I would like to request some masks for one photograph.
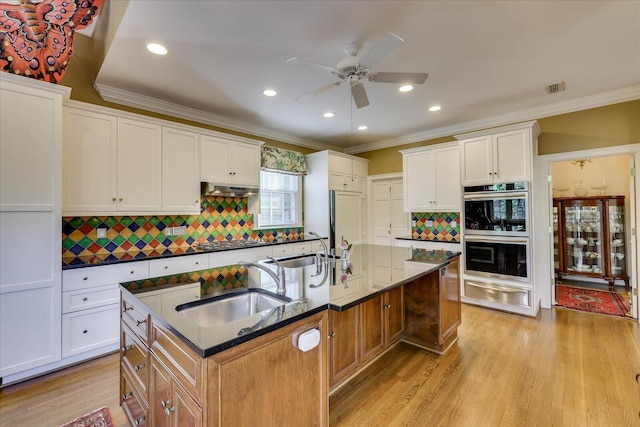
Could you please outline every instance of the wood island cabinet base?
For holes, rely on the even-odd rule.
[[[426,343],[416,339],[415,337],[405,337],[400,340],[414,346],[427,350],[441,355],[445,353],[456,343],[458,339],[457,330],[456,330],[447,337],[440,343]]]

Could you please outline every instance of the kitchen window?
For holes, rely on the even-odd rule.
[[[258,229],[290,227],[297,227],[301,226],[301,192],[302,180],[301,176],[274,172],[261,171],[260,202],[260,211],[258,215],[257,224]]]

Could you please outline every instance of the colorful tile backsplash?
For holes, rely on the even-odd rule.
[[[417,213],[413,212],[411,215],[412,224],[415,220],[415,226],[412,226],[412,238],[433,241],[440,241],[456,243],[460,243],[460,214],[456,212]],[[427,226],[427,221],[431,221],[431,225]],[[455,227],[451,226],[454,221],[456,222]]]
[[[81,256],[97,254],[105,255],[110,253],[152,250],[162,250],[172,248],[187,248],[200,241],[252,239],[261,239],[267,241],[273,241],[277,232],[277,237],[286,240],[296,240],[303,237],[303,228],[263,230],[253,230],[253,216],[247,212],[247,198],[203,197],[201,201],[201,211],[199,215],[104,216],[62,217],[62,257]],[[166,227],[186,226],[186,233],[179,236],[167,236],[163,233]],[[97,228],[107,228],[106,238],[97,238]]]

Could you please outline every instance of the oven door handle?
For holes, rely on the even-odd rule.
[[[467,242],[473,242],[496,243],[505,243],[524,244],[528,244],[528,239],[521,238],[501,237],[493,237],[487,236],[481,237],[475,236],[465,236],[464,239]]]
[[[510,199],[527,198],[528,193],[524,192],[518,192],[516,193],[489,193],[481,195],[476,194],[472,193],[463,195],[463,200],[483,200],[506,199]]]
[[[527,293],[528,291],[529,290],[521,289],[517,289],[504,287],[490,286],[483,284],[478,284],[467,280],[465,283],[471,286],[492,290],[500,292],[511,293]]]

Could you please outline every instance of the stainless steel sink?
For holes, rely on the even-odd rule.
[[[291,301],[292,299],[256,289],[239,293],[234,293],[192,303],[184,304],[176,307],[176,311],[200,326],[205,327],[209,327],[224,324],[284,305]]]
[[[276,260],[285,268],[292,268],[305,267],[308,265],[314,265],[318,259],[315,254],[311,254],[307,255],[302,255],[294,258],[282,259]],[[272,264],[274,261],[265,261],[265,264]]]

